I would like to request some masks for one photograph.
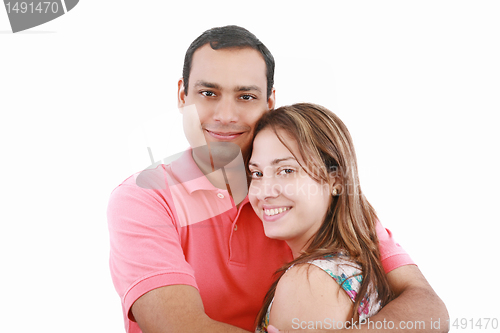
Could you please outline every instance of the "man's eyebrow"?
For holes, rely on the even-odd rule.
[[[202,80],[200,80],[195,83],[194,87],[199,87],[210,88],[220,90],[222,90],[222,88],[219,84]],[[258,86],[254,85],[250,85],[246,86],[236,86],[234,89],[235,92],[242,92],[255,91],[261,93],[261,89]]]
[[[249,85],[251,86],[239,86],[235,87],[234,91],[236,92],[249,91],[256,91],[260,93],[261,91],[261,90],[258,86],[254,85]]]
[[[291,160],[295,160],[295,158],[291,156],[287,157],[278,159],[274,159],[271,163],[271,165],[276,165],[284,161]],[[258,164],[256,162],[251,161],[247,164],[250,166],[253,166],[258,167]]]
[[[194,87],[201,87],[217,89],[221,90],[221,86],[216,83],[209,82],[201,80],[200,80],[195,83]]]

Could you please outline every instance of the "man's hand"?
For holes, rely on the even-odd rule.
[[[267,328],[268,333],[280,333],[280,331],[278,329],[271,325],[270,324]]]

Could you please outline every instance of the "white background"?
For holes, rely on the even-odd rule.
[[[108,267],[107,200],[112,189],[131,174],[150,165],[146,147],[151,146],[156,160],[187,148],[176,106],[177,79],[181,76],[184,53],[191,41],[208,28],[229,24],[242,25],[257,35],[273,53],[277,63],[275,84],[278,106],[302,101],[320,103],[338,114],[351,131],[357,150],[362,188],[386,227],[391,229],[447,306],[452,319],[500,317],[498,216],[500,177],[498,115],[500,108],[500,3],[496,1],[337,1],[213,2],[122,1],[81,1],[71,12],[51,22],[22,33],[12,34],[5,10],[0,8],[0,91],[1,199],[0,221],[2,332],[124,332],[120,303],[112,284]]]

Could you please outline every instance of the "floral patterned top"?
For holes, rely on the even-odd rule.
[[[330,275],[341,287],[348,295],[353,303],[355,302],[358,292],[361,287],[362,279],[361,269],[359,265],[349,260],[349,257],[341,254],[336,255],[328,255],[321,258],[309,262],[307,262],[320,268]],[[362,322],[371,316],[375,315],[381,308],[381,302],[378,298],[378,295],[373,285],[369,285],[367,294],[365,295],[358,308],[359,322]],[[270,310],[274,300],[273,298],[268,308],[265,318],[260,326],[256,329],[255,333],[266,333],[269,322],[269,318]],[[289,269],[294,266],[292,265]]]

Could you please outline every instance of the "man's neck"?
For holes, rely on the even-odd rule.
[[[220,189],[224,189],[228,191],[237,207],[238,209],[248,192],[248,187],[245,170],[242,158],[240,156],[241,161],[237,160],[223,167],[216,169],[215,168],[213,160],[208,149],[206,150],[199,150],[192,151],[192,156],[195,162],[200,169],[213,186]]]
[[[225,189],[227,188],[225,180],[223,175],[222,170],[215,170],[212,160],[207,151],[207,155],[205,156],[204,152],[200,153],[200,152],[195,153],[193,149],[192,156],[195,162],[199,168],[212,185],[220,189]],[[202,154],[202,156],[199,155]]]

